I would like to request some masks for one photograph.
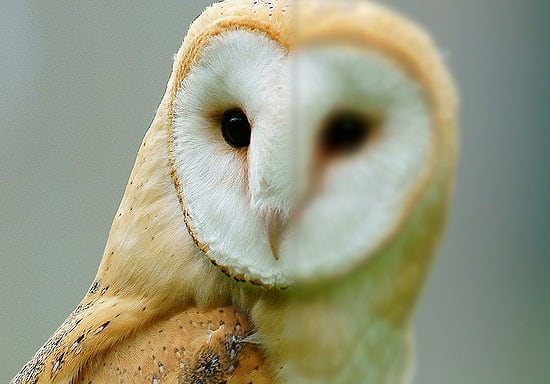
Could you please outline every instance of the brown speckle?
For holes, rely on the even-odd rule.
[[[236,359],[238,353],[242,350],[242,338],[234,334],[226,335],[226,339],[224,343],[225,344],[225,348],[229,356],[230,361],[231,360],[235,360],[235,357]]]
[[[98,290],[100,286],[100,282],[99,281],[95,281],[90,288],[88,292],[90,294],[95,294]]]
[[[60,353],[62,354],[58,357],[56,359],[53,365],[52,372],[52,377],[56,375],[63,366],[64,362],[64,353]]]
[[[102,332],[110,323],[110,321],[108,321],[104,323],[100,326],[94,331],[94,335],[96,335]]]
[[[84,338],[84,335],[81,335],[74,341],[69,350],[69,351],[73,352],[72,351],[76,350],[78,346]]]
[[[200,374],[204,377],[212,377],[219,373],[221,369],[220,356],[212,350],[213,349],[208,348],[200,354],[199,358],[196,365],[194,369],[194,373]]]

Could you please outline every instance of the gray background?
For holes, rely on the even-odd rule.
[[[190,22],[209,1],[167,1],[160,3],[127,0],[115,2],[3,1],[0,14],[0,382],[7,382],[80,301],[95,273],[112,219],[119,202],[141,140],[152,119],[170,73],[172,58]],[[462,97],[462,148],[457,193],[450,225],[415,319],[419,355],[418,384],[478,383],[483,384],[550,383],[550,306],[549,271],[550,204],[549,35],[550,2],[546,0],[394,0],[389,2],[427,26],[445,52],[458,81]]]

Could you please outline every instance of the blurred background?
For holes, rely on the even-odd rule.
[[[170,1],[156,2],[125,0],[116,2],[3,0],[0,24],[0,382],[7,383],[81,300],[96,272],[111,222],[119,203],[139,145],[164,92],[174,55],[190,23],[210,1]],[[550,4],[549,0],[394,0],[386,1],[425,25],[446,55],[461,91],[462,148],[456,196],[449,227],[415,317],[418,364],[416,383],[423,384],[543,384],[550,383],[550,65],[549,29]]]

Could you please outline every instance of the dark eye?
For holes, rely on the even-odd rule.
[[[373,129],[374,123],[372,119],[355,112],[340,112],[332,116],[328,119],[325,127],[321,134],[321,145],[324,151],[330,154],[350,153],[361,147],[366,140]]]
[[[249,146],[251,134],[251,127],[247,117],[243,111],[239,109],[232,110],[229,110],[224,113],[221,124],[222,126],[222,133],[223,137],[227,143],[236,148],[244,148]]]

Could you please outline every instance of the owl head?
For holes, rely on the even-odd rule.
[[[266,286],[285,287],[336,278],[364,266],[402,238],[412,221],[437,235],[441,227],[417,220],[420,212],[431,206],[444,215],[455,158],[455,99],[451,81],[429,38],[410,22],[383,7],[367,2],[345,1],[252,1],[234,0],[214,5],[195,21],[175,59],[174,70],[167,92],[170,168],[186,227],[205,257],[226,274],[238,280]]]

